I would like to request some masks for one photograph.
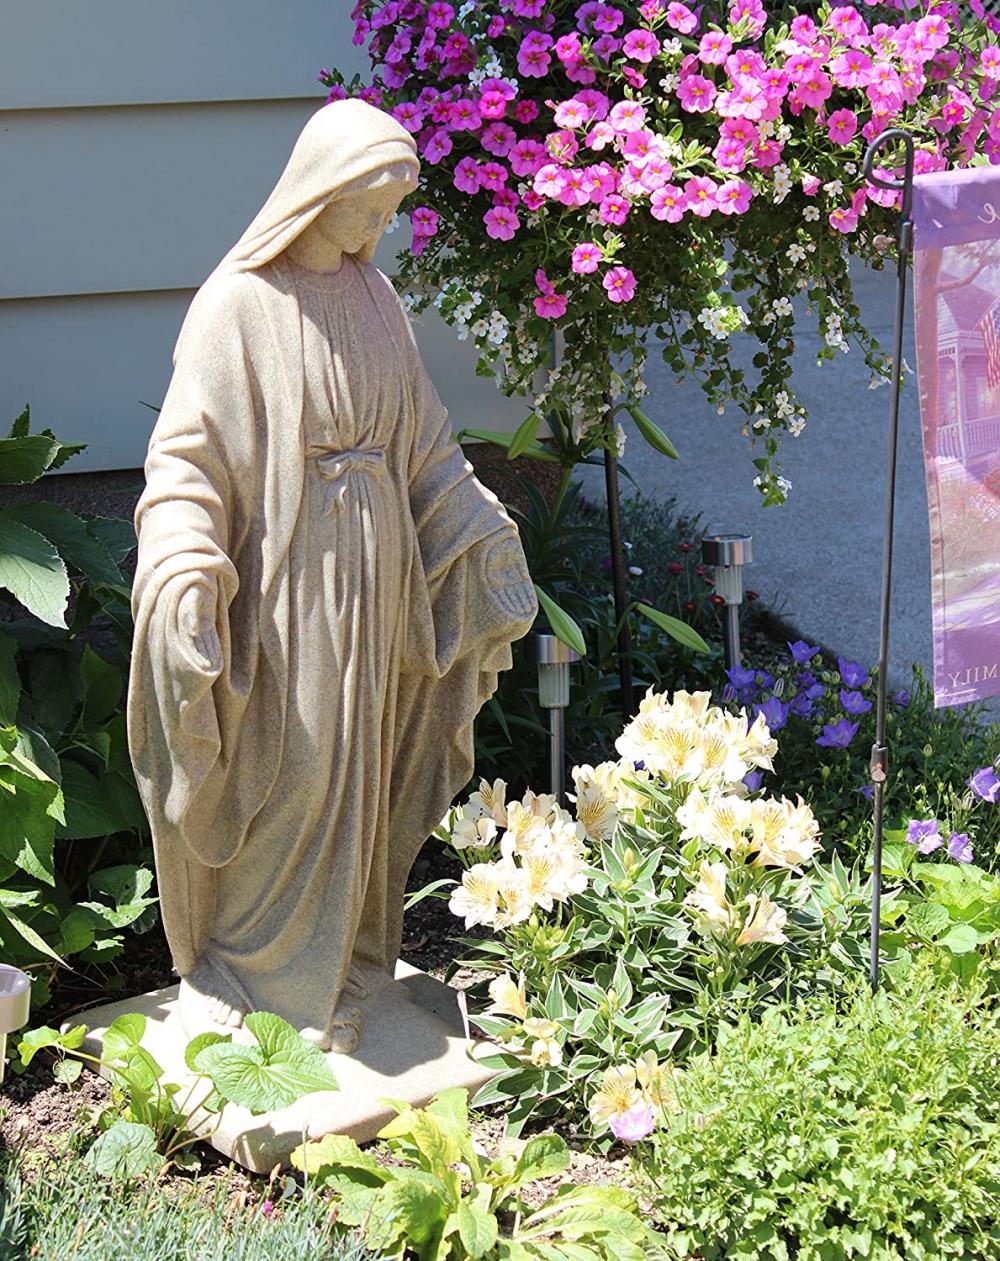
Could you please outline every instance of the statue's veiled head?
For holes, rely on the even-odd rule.
[[[414,139],[393,117],[360,100],[346,100],[326,105],[310,118],[295,145],[288,164],[259,214],[221,264],[221,270],[251,270],[270,262],[301,238],[312,237],[312,242],[369,261],[380,238],[402,199],[416,188],[419,169]]]

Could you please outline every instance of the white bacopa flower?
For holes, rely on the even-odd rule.
[[[792,263],[800,263],[806,259],[806,251],[804,247],[798,243],[794,243],[787,249],[787,256]]]
[[[806,426],[806,420],[804,416],[799,416],[789,422],[788,429],[792,436],[798,438]]]
[[[661,56],[666,57],[678,57],[682,55],[683,51],[683,45],[680,39],[672,38],[663,41],[661,45],[660,52]]]
[[[680,75],[673,73],[662,75],[658,85],[665,94],[673,93],[679,85],[680,81]]]
[[[786,296],[782,296],[772,302],[772,308],[776,316],[785,317],[790,317],[793,313],[793,308],[790,299]]]
[[[839,178],[828,182],[823,185],[823,190],[829,194],[833,198],[839,198],[843,192],[843,183]]]
[[[814,205],[807,205],[803,210],[803,218],[810,222],[815,222],[819,220],[820,216],[820,211],[818,207]]]

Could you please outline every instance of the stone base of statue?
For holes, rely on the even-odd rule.
[[[332,1133],[346,1134],[359,1142],[371,1141],[395,1113],[383,1100],[403,1101],[420,1108],[445,1087],[465,1087],[472,1093],[494,1075],[472,1057],[456,990],[400,961],[396,970],[396,981],[378,992],[365,1007],[364,1037],[358,1051],[350,1056],[335,1054],[328,1056],[340,1087],[339,1091],[309,1095],[287,1109],[254,1117],[247,1110],[228,1104],[218,1125],[204,1140],[217,1150],[255,1173],[268,1173],[277,1163],[286,1163],[291,1151],[303,1141]],[[101,1055],[105,1030],[118,1017],[129,1012],[142,1013],[147,1021],[143,1044],[164,1069],[164,1081],[187,1085],[192,1079],[183,1059],[187,1042],[176,1011],[178,988],[174,986],[89,1010],[67,1022],[64,1028],[84,1022],[89,1031],[82,1048],[88,1054]]]

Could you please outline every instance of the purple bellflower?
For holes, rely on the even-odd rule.
[[[848,660],[842,657],[838,657],[838,666],[841,678],[846,687],[850,689],[861,689],[869,680],[869,675],[859,663]]]
[[[759,771],[755,770],[750,772],[743,778],[742,783],[750,794],[758,791],[762,785],[763,781],[763,774]]]
[[[968,782],[974,794],[982,800],[992,804],[997,802],[1000,797],[1000,780],[993,767],[985,767],[976,771]]]
[[[782,730],[788,722],[789,706],[775,696],[771,696],[762,704],[754,706],[754,719],[762,713],[770,731]]]
[[[973,852],[971,843],[967,834],[953,832],[947,843],[947,849],[950,857],[959,863],[968,864],[973,862]]]
[[[941,847],[944,843],[939,830],[940,825],[936,819],[922,820],[911,819],[907,829],[906,839],[909,844],[915,845],[919,853],[926,855]]]
[[[788,645],[791,655],[796,664],[803,665],[807,664],[820,651],[818,647],[811,646],[803,640],[799,639],[793,643],[789,642]]]
[[[860,691],[841,689],[839,693],[840,702],[847,714],[855,717],[867,712],[872,709],[872,702],[866,699]]]
[[[859,723],[851,723],[848,719],[844,718],[832,724],[823,724],[822,733],[815,743],[820,746],[834,748],[844,748],[848,747],[856,734],[859,727]]]

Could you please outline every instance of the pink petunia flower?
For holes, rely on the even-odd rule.
[[[714,84],[708,79],[701,75],[694,74],[682,77],[677,89],[677,95],[682,108],[689,112],[707,112],[711,107],[716,97],[717,91]]]
[[[462,192],[473,194],[479,191],[482,185],[479,176],[479,165],[473,157],[464,157],[456,166],[453,181],[455,188]]]
[[[484,215],[483,220],[487,229],[487,233],[491,238],[506,241],[512,240],[521,223],[516,213],[508,207],[494,207]]]
[[[979,72],[992,80],[1000,80],[1000,47],[994,44],[989,44],[984,47],[979,60]]]
[[[558,319],[565,315],[569,301],[565,295],[558,294],[554,292],[544,293],[534,299],[533,305],[537,315],[547,319]]]
[[[484,150],[494,156],[499,157],[506,157],[517,138],[515,130],[504,122],[496,121],[487,125],[482,132],[479,139]]]
[[[684,190],[687,207],[692,213],[699,217],[708,217],[717,207],[716,197],[717,189],[715,182],[706,177],[693,177],[686,182]]]
[[[738,140],[722,138],[712,152],[717,164],[722,170],[737,171],[743,170],[746,164],[747,146]]]
[[[523,125],[529,125],[537,118],[540,111],[537,103],[529,100],[524,100],[517,103],[514,108],[515,119]]]
[[[571,264],[573,272],[577,274],[590,274],[596,272],[603,258],[602,252],[599,246],[591,242],[583,242],[575,248],[572,255]]]
[[[866,85],[869,80],[873,62],[870,57],[859,49],[849,48],[830,61],[830,71],[836,83],[842,87],[853,88]]]
[[[617,1113],[610,1118],[609,1127],[616,1138],[625,1143],[636,1143],[648,1137],[655,1128],[655,1115],[653,1109],[642,1101],[621,1112]]]
[[[430,237],[436,235],[439,229],[440,216],[437,212],[426,206],[414,208],[409,214],[414,234]]]
[[[577,98],[573,97],[557,105],[554,114],[554,121],[559,128],[582,128],[591,120],[591,109]]]
[[[680,188],[674,185],[667,184],[653,192],[650,200],[652,216],[658,220],[673,223],[680,221],[687,207],[686,196]]]
[[[734,179],[723,183],[716,192],[717,205],[720,212],[727,215],[738,214],[744,214],[749,208],[753,195],[750,186],[743,180]]]
[[[617,304],[628,302],[633,299],[636,287],[636,279],[634,273],[629,269],[623,266],[618,266],[609,270],[603,280],[603,286],[610,301]]]
[[[511,148],[507,156],[513,173],[519,177],[532,177],[546,162],[548,157],[547,152],[542,144],[536,140],[527,138],[518,141]]]
[[[844,108],[833,112],[827,119],[827,126],[829,138],[838,145],[848,145],[858,131],[858,121],[857,116],[852,110]]]
[[[666,11],[666,20],[668,25],[682,34],[690,34],[696,29],[698,22],[696,15],[683,3],[676,0],[669,4]]]
[[[479,165],[477,174],[482,188],[488,191],[495,191],[506,183],[509,177],[509,173],[506,167],[498,162],[489,162]]]
[[[623,135],[640,129],[644,126],[646,119],[646,111],[642,105],[630,100],[618,102],[611,110],[608,117],[608,122],[615,132]]]
[[[566,177],[562,168],[555,164],[549,163],[540,168],[535,174],[533,184],[534,191],[541,196],[548,198],[558,198],[564,186]]]
[[[626,57],[644,64],[649,64],[660,51],[660,43],[658,39],[651,31],[643,29],[636,29],[625,35],[623,43],[623,52]]]
[[[608,144],[612,143],[618,134],[610,123],[601,121],[587,134],[586,141],[591,150],[599,151],[605,148]]]
[[[701,62],[712,65],[723,65],[732,49],[732,40],[726,33],[720,30],[712,30],[702,36],[699,45],[698,57]]]
[[[630,205],[626,198],[616,193],[604,199],[599,206],[598,213],[600,220],[605,223],[617,226],[624,224],[629,213]]]
[[[435,165],[442,161],[452,150],[453,144],[447,132],[443,129],[437,129],[428,139],[423,150],[423,156],[430,164]]]
[[[858,223],[858,215],[849,208],[837,208],[829,215],[829,225],[843,234],[849,234],[856,230]]]

